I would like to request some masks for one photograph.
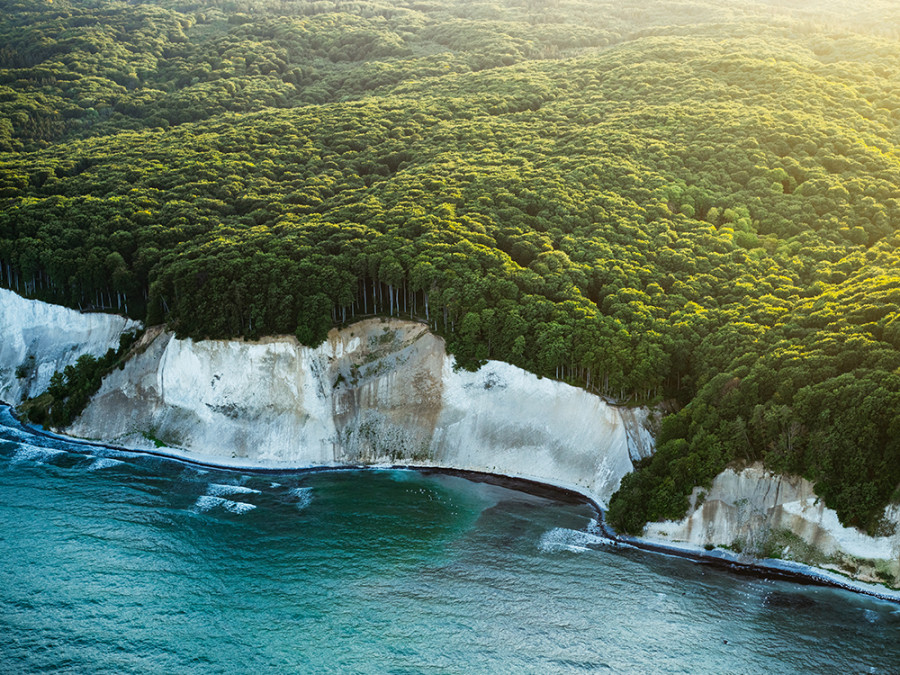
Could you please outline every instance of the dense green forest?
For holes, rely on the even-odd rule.
[[[0,0],[0,283],[25,295],[88,310],[119,311],[200,339],[292,333],[304,344],[318,344],[332,327],[375,313],[426,320],[466,368],[494,358],[584,387],[621,404],[661,402],[668,408],[655,455],[626,478],[608,513],[614,526],[635,533],[649,520],[682,515],[692,486],[706,483],[732,461],[762,461],[775,470],[805,475],[844,521],[876,532],[884,505],[900,496],[900,8],[890,0],[869,2],[863,11],[851,0],[672,0],[312,1],[164,0],[128,3],[93,0]]]

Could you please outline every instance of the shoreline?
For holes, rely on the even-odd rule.
[[[424,464],[333,464],[300,466],[271,464],[267,465],[243,463],[227,457],[212,457],[204,460],[178,448],[152,449],[131,448],[61,434],[38,428],[23,420],[13,406],[0,400],[0,409],[6,408],[16,421],[36,436],[119,452],[150,456],[206,469],[263,474],[304,473],[375,470],[403,470],[416,471],[424,475],[435,474],[455,476],[474,482],[491,484],[562,502],[587,504],[596,512],[598,534],[610,545],[681,558],[741,575],[764,579],[772,578],[808,586],[812,585],[845,590],[890,602],[900,604],[900,592],[849,578],[834,572],[801,563],[776,559],[757,559],[741,560],[738,554],[719,548],[708,550],[687,544],[661,543],[617,533],[605,521],[605,511],[593,494],[577,486],[546,482],[523,476],[500,474]]]

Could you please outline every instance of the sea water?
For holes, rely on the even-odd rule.
[[[3,672],[148,673],[900,673],[900,606],[845,591],[742,576],[684,560],[610,546],[594,532],[596,513],[588,506],[446,475],[393,470],[268,474],[200,468],[165,459],[39,436],[18,424],[5,408],[0,411],[0,666]]]

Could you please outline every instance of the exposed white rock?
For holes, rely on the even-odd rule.
[[[370,320],[330,334],[327,342],[314,349],[302,347],[290,336],[257,342],[180,340],[157,328],[147,332],[122,370],[114,370],[69,433],[138,448],[151,448],[163,441],[173,454],[227,465],[300,467],[345,464],[402,464],[454,468],[522,477],[577,489],[604,505],[637,460],[653,453],[652,411],[615,408],[583,390],[538,377],[504,363],[490,362],[477,372],[456,371],[442,341],[417,322]],[[695,489],[687,516],[682,521],[648,524],[643,538],[656,542],[696,548],[740,544],[743,551],[759,555],[785,532],[803,545],[786,544],[781,554],[869,580],[884,581],[885,570],[900,584],[900,506],[886,510],[886,522],[896,528],[892,536],[872,537],[839,524],[836,514],[815,497],[812,484],[800,478],[775,475],[756,465],[720,473],[698,506],[699,489]],[[0,288],[0,398],[14,403],[45,390],[51,375],[87,353],[97,356],[118,345],[120,334],[139,325],[116,315],[88,314],[24,299]],[[19,365],[27,376],[15,377]]]
[[[655,450],[655,443],[653,429],[657,427],[662,413],[658,410],[645,407],[638,408],[621,408],[620,413],[624,422],[627,436],[629,453],[633,462],[652,456]]]
[[[9,290],[0,289],[0,399],[15,404],[46,389],[54,372],[73,364],[82,355],[102,356],[111,348],[118,349],[119,339],[123,332],[139,328],[140,324],[120,316],[96,313],[85,314],[64,307],[26,299]]]
[[[204,458],[239,458],[263,465],[398,464],[446,467],[511,475],[576,487],[605,503],[631,468],[636,438],[645,454],[651,443],[647,430],[628,429],[628,425],[643,425],[642,417],[613,407],[580,389],[533,375],[505,363],[489,362],[477,372],[456,371],[441,339],[429,333],[424,325],[401,321],[369,320],[330,334],[327,341],[315,349],[300,346],[293,338],[275,338],[257,342],[180,340],[160,331],[149,332],[123,370],[111,373],[70,433],[135,447],[145,447],[156,439]]]
[[[755,464],[738,471],[730,468],[717,475],[708,491],[696,488],[691,497],[691,508],[683,520],[647,524],[643,535],[644,539],[664,543],[683,543],[698,547],[720,546],[737,547],[750,554],[759,555],[768,549],[777,548],[781,557],[822,565],[868,581],[887,581],[900,582],[900,509],[895,505],[885,511],[885,524],[893,535],[873,537],[840,524],[836,513],[815,495],[812,483],[800,477],[777,475]],[[873,576],[880,571],[881,577]]]
[[[452,360],[445,359],[442,404],[429,454],[443,465],[504,474],[521,475],[588,488],[604,502],[618,489],[621,478],[633,469],[629,456],[626,429],[619,410],[608,405],[597,397],[565,384],[537,377],[513,366],[498,362],[489,362],[476,373],[452,372]]]

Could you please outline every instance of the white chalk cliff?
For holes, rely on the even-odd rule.
[[[763,468],[760,463],[741,468],[729,468],[717,476],[709,489],[695,488],[691,497],[691,507],[683,520],[651,523],[644,528],[643,539],[668,544],[684,544],[695,547],[727,547],[753,557],[775,556],[836,571],[863,581],[887,584],[895,588],[900,587],[900,506],[894,505],[886,509],[883,521],[884,536],[868,536],[856,529],[842,526],[835,511],[826,507],[814,492],[814,485],[801,477],[778,475]]]
[[[0,400],[16,404],[27,398],[41,393],[46,389],[54,372],[63,370],[86,353],[99,358],[111,348],[118,349],[121,333],[139,328],[140,324],[120,316],[97,313],[84,314],[64,307],[26,299],[9,290],[0,289]]]
[[[237,463],[247,466],[309,466],[395,464],[443,467],[517,476],[577,489],[605,504],[636,460],[654,451],[646,410],[619,409],[580,389],[530,374],[506,363],[490,362],[477,372],[456,371],[442,341],[420,324],[395,320],[368,320],[329,334],[328,340],[315,349],[300,346],[293,337],[270,338],[259,342],[181,340],[157,327],[146,332],[123,368],[107,375],[101,388],[68,433],[134,448],[154,449],[160,441],[176,452],[212,463]],[[709,490],[695,489],[687,516],[679,522],[649,523],[644,539],[687,547],[727,546],[757,556],[772,553],[878,582],[900,583],[900,507],[889,508],[885,515],[885,536],[871,537],[839,524],[836,514],[818,500],[807,480],[775,475],[756,465],[720,473]],[[0,398],[14,404],[45,389],[52,374],[86,354],[100,355],[117,344],[121,333],[137,325],[118,316],[80,313],[34,301],[0,289]]]
[[[107,375],[99,392],[69,431],[78,436],[102,439],[132,447],[146,447],[153,439],[211,461],[223,458],[248,465],[291,466],[400,464],[443,467],[516,476],[578,488],[605,503],[632,467],[632,459],[652,453],[652,438],[644,426],[644,413],[620,410],[581,389],[536,376],[503,362],[490,362],[475,373],[455,370],[441,338],[430,333],[424,325],[408,321],[371,319],[332,333],[317,349],[302,347],[291,337],[270,338],[259,342],[182,340],[160,330],[149,331],[126,366]]]

